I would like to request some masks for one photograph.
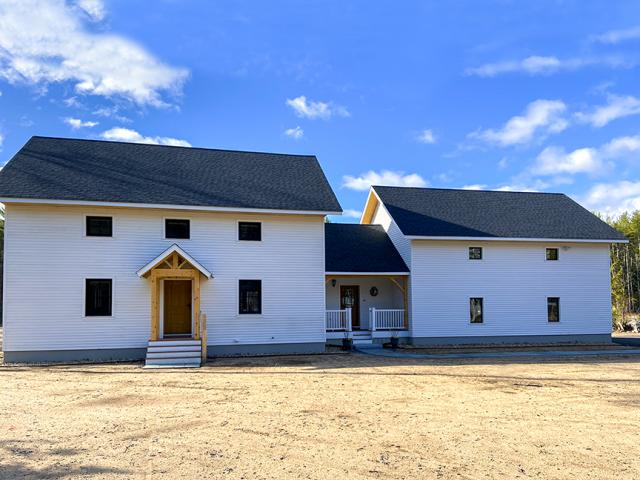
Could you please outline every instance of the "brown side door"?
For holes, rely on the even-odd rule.
[[[192,323],[191,281],[183,280],[164,280],[164,335],[191,335]]]
[[[342,285],[340,288],[340,309],[352,308],[352,329],[360,329],[360,314],[359,307],[360,303],[359,298],[359,286],[354,286]]]

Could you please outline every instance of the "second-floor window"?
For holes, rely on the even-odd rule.
[[[469,259],[472,260],[482,260],[482,253],[483,255],[482,247],[469,247]]]
[[[186,219],[165,219],[165,238],[170,239],[190,239],[190,220]]]
[[[559,253],[558,248],[546,248],[546,260],[549,261],[557,261],[559,258]]]
[[[261,241],[261,222],[239,222],[238,227],[238,236],[239,240],[244,241]]]
[[[86,216],[86,236],[99,237],[113,237],[113,221],[112,217],[108,216]]]

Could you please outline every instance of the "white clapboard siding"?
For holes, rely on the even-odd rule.
[[[565,243],[549,245],[544,243],[524,242],[413,241],[411,270],[412,274],[412,337],[523,335],[606,334],[611,331],[610,277],[609,272],[609,245]],[[469,297],[484,297],[484,324],[469,324]],[[560,297],[560,323],[550,323],[547,320],[547,297]],[[468,260],[468,249],[471,245],[483,247],[483,259],[478,261]],[[560,247],[558,261],[545,261],[546,246]]]
[[[136,271],[175,242],[214,274],[214,278],[201,281],[201,310],[207,314],[208,340],[209,345],[268,343],[325,342],[324,232],[322,216],[244,214],[65,206],[34,206],[10,204],[7,208],[5,247],[5,290],[4,321],[6,350],[37,350],[147,347],[150,331],[150,281],[136,276]],[[84,317],[84,278],[113,278],[113,317]],[[238,279],[261,279],[263,287],[263,315],[238,315]],[[86,214],[114,216],[114,237],[110,238],[84,237],[84,226]],[[164,221],[166,217],[191,219],[191,240],[164,240]],[[241,242],[237,240],[237,224],[239,220],[262,221],[262,242]]]
[[[381,225],[387,233],[389,237],[407,265],[411,265],[411,242],[405,236],[388,212],[384,204],[379,203],[373,215],[371,223]]]

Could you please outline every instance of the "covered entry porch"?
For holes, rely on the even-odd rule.
[[[362,273],[364,274],[334,275],[326,275],[325,287],[326,291],[326,311],[325,318],[327,339],[338,339],[346,337],[360,337],[364,334],[368,334],[373,338],[384,338],[392,336],[408,336],[409,321],[408,312],[408,275],[404,273],[390,275],[382,274]]]

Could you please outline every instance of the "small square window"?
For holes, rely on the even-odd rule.
[[[470,323],[483,323],[483,298],[470,298]]]
[[[261,314],[261,280],[239,280],[239,314]]]
[[[261,241],[261,222],[239,222],[238,236],[239,240],[244,241]]]
[[[547,297],[547,304],[548,322],[560,322],[560,314],[559,310],[560,298],[558,297]]]
[[[546,248],[546,260],[549,261],[557,261],[559,258],[559,253],[558,248]]]
[[[165,238],[170,239],[190,239],[190,221],[187,219],[165,219]]]
[[[112,316],[112,279],[86,279],[85,288],[85,316]]]
[[[86,236],[105,237],[112,237],[113,231],[113,225],[112,217],[108,216],[86,216]]]
[[[472,260],[482,260],[483,251],[482,247],[469,247],[469,259]]]

